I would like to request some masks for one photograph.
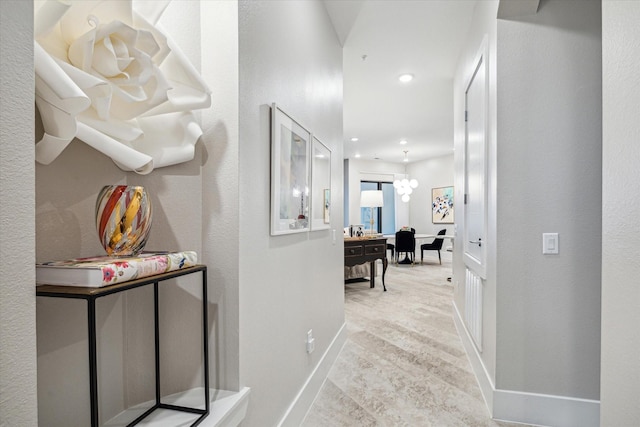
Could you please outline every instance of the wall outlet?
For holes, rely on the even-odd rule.
[[[315,345],[315,340],[313,337],[313,332],[311,328],[307,333],[306,344],[306,349],[307,353],[311,353],[314,351]]]

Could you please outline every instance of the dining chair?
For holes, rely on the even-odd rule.
[[[397,265],[399,262],[399,258],[401,253],[405,253],[405,260],[403,260],[403,263],[408,263],[413,264],[415,261],[415,232],[407,230],[401,230],[396,232],[395,239],[395,260]]]
[[[429,243],[422,244],[420,247],[421,253],[421,265],[423,262],[423,254],[425,250],[433,250],[437,251],[439,259],[441,265],[441,250],[444,242],[444,238],[435,238],[433,242]],[[442,229],[436,234],[441,235],[446,235],[446,229]]]

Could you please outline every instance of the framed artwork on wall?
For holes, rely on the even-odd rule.
[[[313,134],[312,138],[311,199],[311,231],[330,229],[330,212],[331,202],[330,197],[331,191],[331,150],[327,147]]]
[[[454,224],[454,186],[448,187],[432,188],[432,222],[435,224]]]
[[[310,231],[310,155],[311,133],[274,103],[271,110],[271,235],[278,235]]]

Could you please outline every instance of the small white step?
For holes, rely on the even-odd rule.
[[[250,388],[246,387],[237,392],[222,390],[210,389],[210,396],[211,402],[209,415],[198,425],[205,427],[237,427],[245,416],[249,400]],[[151,427],[170,427],[190,425],[201,415],[165,409],[157,409],[136,426]],[[162,398],[162,403],[195,408],[204,409],[203,398],[204,392],[202,386],[187,391],[167,396]],[[141,415],[156,402],[149,401],[130,408],[124,411],[104,424],[104,427],[123,427]]]

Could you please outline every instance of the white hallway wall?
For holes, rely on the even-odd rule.
[[[483,366],[475,366],[490,408],[500,418],[552,425],[596,425],[599,399],[600,251],[601,214],[600,93],[600,2],[568,2],[551,0],[542,4],[537,14],[510,20],[496,20],[494,11],[474,20],[479,31],[471,33],[470,46],[477,48],[484,34],[488,34],[490,82],[489,91],[489,186],[488,275],[484,288]],[[542,256],[540,235],[544,232],[560,232],[560,255]],[[456,304],[461,312],[464,306],[463,267],[456,263],[454,277],[457,287]],[[456,86],[457,105],[463,105],[464,83],[469,79],[461,75]],[[468,73],[470,59],[476,55],[472,48],[462,59],[461,69]],[[459,117],[456,123],[456,141],[463,141],[464,123]],[[530,405],[518,406],[525,399],[542,405],[542,410]],[[456,171],[462,172],[461,159],[456,161]],[[492,5],[480,3],[477,12]],[[560,415],[566,409],[567,417]]]
[[[640,425],[640,365],[639,361],[640,343],[640,291],[637,278],[640,273],[640,260],[638,246],[640,239],[640,228],[637,221],[640,216],[640,198],[637,192],[640,130],[637,118],[640,114],[640,80],[637,71],[640,67],[640,56],[629,52],[640,52],[640,3],[633,1],[604,1],[602,18],[603,38],[603,198],[602,208],[603,220],[602,271],[602,340],[601,373],[601,426],[606,427]],[[614,220],[609,220],[613,207],[618,214]]]
[[[303,391],[303,385],[311,376],[335,337],[339,340],[332,348],[339,349],[344,316],[342,217],[342,50],[322,1],[243,1],[239,3],[240,86],[240,192],[239,231],[240,243],[240,383],[253,388],[245,426],[275,425],[281,420],[287,425],[298,425],[324,377],[322,373],[311,378],[310,386]],[[275,102],[332,149],[332,195],[331,230],[276,236],[270,236],[270,105]],[[316,351],[307,355],[305,346],[306,332],[313,329]],[[287,408],[301,391],[300,400],[287,413]],[[336,230],[334,243],[332,230]]]
[[[210,308],[213,317],[210,337],[213,342],[211,361],[216,368],[211,376],[212,384],[221,389],[236,390],[240,389],[239,376],[239,257],[239,203],[237,195],[239,188],[239,89],[238,2],[234,0],[221,1],[201,1],[199,22],[202,34],[202,72],[213,93],[212,109],[201,114],[203,130],[204,153],[202,161],[203,257],[208,263]]]
[[[498,335],[496,388],[595,400],[599,400],[600,335],[601,183],[602,160],[601,125],[601,14],[599,1],[575,2],[551,0],[541,4],[537,14],[512,20],[498,20],[498,164],[497,244],[498,248]],[[543,255],[541,249],[543,232],[558,232],[560,252],[557,256]],[[540,375],[553,366],[562,367],[550,375]]]
[[[420,233],[435,234],[442,229],[446,229],[448,235],[453,235],[454,231],[454,224],[434,224],[432,221],[432,189],[442,187],[453,186],[454,180],[454,157],[453,154],[444,156],[408,164],[407,170],[410,178],[416,178],[420,184],[411,196],[409,204],[409,212],[411,225]],[[456,205],[459,201],[454,200],[454,213]],[[448,246],[446,241],[444,247]]]

